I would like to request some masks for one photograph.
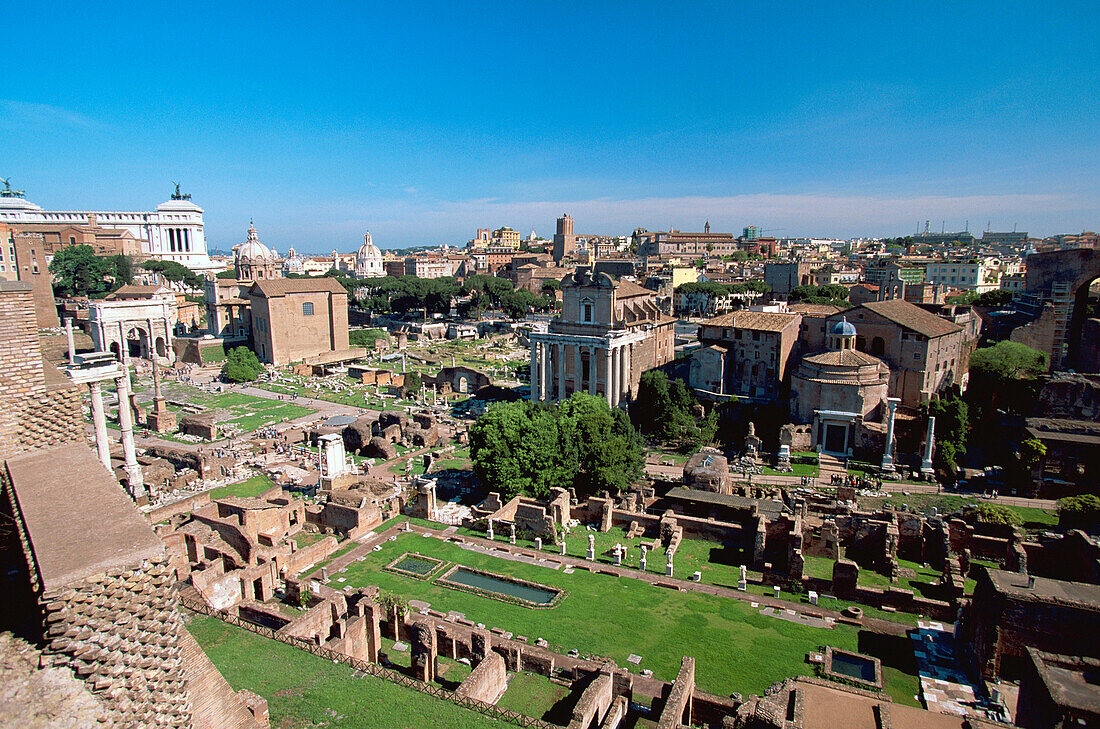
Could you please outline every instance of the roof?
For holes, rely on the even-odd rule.
[[[7,466],[41,579],[46,590],[63,587],[113,568],[136,567],[145,560],[158,559],[164,554],[164,545],[110,472],[106,470],[86,444],[80,443],[32,451],[9,459]]]
[[[754,504],[758,504],[760,512],[768,514],[778,514],[784,511],[783,503],[767,499],[756,499],[735,495],[723,494],[677,486],[667,491],[666,498],[670,500],[711,504],[740,509],[751,509]]]
[[[1052,602],[1080,607],[1091,611],[1100,612],[1100,585],[1065,581],[1030,575],[989,568],[987,572],[996,591],[1009,597],[1029,601]],[[1034,579],[1033,586],[1029,587],[1029,579]]]
[[[645,288],[633,282],[627,281],[622,281],[616,284],[615,291],[616,298],[629,298],[641,296],[654,296],[656,292]]]
[[[831,366],[842,366],[857,367],[884,364],[882,360],[869,354],[852,349],[829,351],[803,358],[803,362]]]
[[[893,300],[867,302],[856,308],[865,308],[887,319],[930,338],[934,338],[962,331],[963,327],[940,317],[918,306],[902,299],[891,299]]]
[[[341,284],[330,277],[322,277],[318,278],[296,279],[267,279],[255,281],[249,291],[253,294],[257,294],[266,298],[270,298],[297,293],[327,292],[337,294],[347,294],[346,290]]]
[[[780,332],[801,317],[797,314],[747,311],[742,310],[717,316],[702,322],[703,326],[727,327],[743,329]]]
[[[165,292],[170,292],[170,290],[161,286],[144,286],[131,284],[122,286],[110,294],[107,299],[116,299],[124,297],[139,297],[148,298],[158,293]]]
[[[798,313],[803,315],[816,316],[830,316],[843,310],[839,307],[830,305],[798,303],[787,306],[790,313]]]

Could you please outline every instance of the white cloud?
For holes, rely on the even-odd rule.
[[[83,114],[56,105],[5,99],[0,99],[0,121],[6,121],[13,126],[28,127],[55,127],[92,128],[100,126],[99,122]]]

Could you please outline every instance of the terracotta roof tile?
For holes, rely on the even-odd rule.
[[[771,331],[782,331],[792,323],[800,319],[799,314],[746,311],[738,311],[721,315],[702,322],[703,326],[727,327],[752,330]]]
[[[257,293],[266,298],[281,296],[291,293],[327,292],[346,295],[347,291],[341,284],[330,277],[323,277],[319,278],[299,279],[268,279],[255,281],[249,291]]]
[[[902,299],[891,300],[862,303],[861,307],[871,311],[887,319],[930,338],[935,338],[960,331],[964,328]]]

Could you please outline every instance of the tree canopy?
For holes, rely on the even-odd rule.
[[[1047,365],[1047,355],[1024,344],[1008,341],[1002,341],[993,346],[976,350],[970,357],[970,372],[986,377],[1002,385],[1006,384],[1012,380],[1035,379],[1045,373]]]
[[[151,272],[159,273],[165,280],[172,282],[179,282],[190,288],[201,290],[204,286],[204,278],[190,269],[175,261],[153,260],[146,261],[141,264],[142,268]]]
[[[55,254],[49,265],[49,270],[53,277],[53,287],[56,293],[62,296],[88,296],[93,297],[114,291],[122,285],[133,283],[133,261],[126,255],[97,256],[91,246],[85,245],[65,246]]]
[[[843,285],[835,284],[822,285],[824,286],[802,285],[793,288],[789,295],[789,299],[792,303],[799,302],[810,304],[816,304],[835,305],[841,307],[849,306],[849,289]]]
[[[670,381],[665,373],[659,370],[650,370],[641,375],[638,392],[630,408],[630,418],[641,432],[654,440],[687,452],[709,443],[714,439],[717,429],[717,417],[714,411],[699,420],[692,412],[696,402],[694,395],[681,379]]]
[[[612,492],[622,490],[641,477],[644,458],[641,441],[623,410],[610,410],[605,399],[583,393],[577,393],[557,406],[521,401],[494,404],[470,429],[471,456],[474,462],[474,472],[488,489],[502,491],[506,498],[521,494],[539,498],[547,497],[553,487],[574,488],[579,498],[605,490]]]
[[[222,366],[221,374],[224,379],[237,383],[255,381],[264,370],[264,368],[253,351],[244,346],[240,346],[233,349],[229,352]]]

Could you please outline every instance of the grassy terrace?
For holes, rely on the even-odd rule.
[[[860,498],[860,507],[876,509],[887,503],[895,507],[905,505],[922,512],[934,506],[942,514],[950,513],[965,506],[994,503],[983,499],[957,494],[942,494],[920,493],[907,495],[897,494],[886,497],[872,497]],[[1005,506],[1008,510],[1017,514],[1020,518],[1025,529],[1032,530],[1042,530],[1057,526],[1058,516],[1056,511],[1031,507]]]
[[[297,729],[301,727],[333,727],[337,729],[418,729],[431,726],[466,727],[477,729],[503,726],[500,722],[427,695],[371,676],[356,678],[352,669],[209,617],[192,615],[188,628],[215,665],[236,691],[246,687],[268,700],[272,729]],[[444,678],[451,678],[450,665]],[[462,672],[455,670],[454,678]]]
[[[256,474],[243,481],[212,489],[210,495],[212,499],[224,498],[228,496],[255,497],[274,487],[274,483],[264,474]]]
[[[315,412],[312,408],[268,398],[258,397],[237,392],[210,393],[187,384],[169,380],[162,382],[162,391],[166,399],[170,401],[168,408],[180,418],[189,413],[170,402],[185,402],[200,408],[216,411],[216,418],[220,428],[230,424],[243,432],[248,433],[269,425],[306,416]],[[153,398],[152,379],[135,380],[136,399],[140,404],[149,405]],[[157,437],[173,440],[178,440],[174,434],[163,434]]]
[[[701,582],[733,589],[738,586],[739,566],[746,558],[744,554],[718,543],[697,539],[686,539],[681,542],[674,559],[674,577],[689,580],[695,571],[701,572]],[[566,537],[567,555],[585,559],[589,533],[595,537],[596,561],[606,564],[612,564],[611,548],[618,542],[628,548],[622,565],[635,569],[639,566],[640,546],[644,543],[647,547],[653,542],[652,538],[627,539],[624,531],[616,526],[605,533],[589,532],[581,526]],[[807,556],[806,561],[806,575],[831,580],[833,561],[823,557]],[[918,617],[910,614],[883,611],[873,607],[860,605],[865,615],[915,626]],[[646,572],[661,576],[665,574],[666,556],[663,550],[648,552]],[[748,569],[748,592],[763,595],[774,595],[771,587],[751,583],[762,578],[761,572]],[[820,595],[819,607],[838,611],[855,603]],[[784,599],[809,604],[805,595],[783,589],[780,596]],[[486,534],[460,527],[458,534],[485,538]],[[508,532],[499,530],[495,535],[496,541],[507,544]],[[534,542],[517,537],[517,544],[533,550]],[[559,554],[559,547],[545,544],[543,551],[549,554]],[[413,523],[440,529],[439,524],[413,519]]]
[[[805,661],[805,654],[827,644],[859,651],[863,641],[857,629],[842,624],[829,631],[761,615],[750,603],[693,592],[679,592],[633,580],[576,570],[573,574],[472,552],[452,543],[414,534],[403,534],[348,567],[342,585],[358,586],[377,585],[387,592],[430,602],[435,610],[464,612],[468,619],[534,639],[540,637],[563,649],[578,648],[582,653],[610,657],[621,666],[629,666],[627,656],[633,652],[643,657],[640,668],[651,668],[659,679],[674,680],[683,655],[696,657],[699,686],[717,694],[761,692],[771,683],[788,676],[813,673]],[[567,595],[554,609],[540,610],[517,606],[383,571],[383,567],[404,552],[415,552],[451,562],[565,589]],[[917,682],[913,675],[897,674],[898,655],[884,656],[885,670],[897,693],[897,699],[912,704]],[[654,555],[663,569],[663,555]]]

